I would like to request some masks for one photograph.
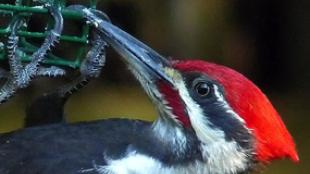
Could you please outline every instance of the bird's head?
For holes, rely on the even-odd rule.
[[[172,137],[181,144],[187,144],[181,132],[192,131],[201,143],[202,158],[209,164],[219,164],[210,167],[223,167],[228,169],[222,173],[234,173],[249,167],[249,164],[254,161],[267,163],[274,159],[289,157],[294,161],[298,161],[298,157],[293,140],[280,117],[268,99],[256,85],[239,73],[227,67],[199,60],[175,61],[168,60],[134,38],[108,22],[104,22],[101,24],[104,36],[108,43],[121,54],[156,106],[159,112],[159,120],[154,125],[154,129],[158,129],[159,134],[165,138],[169,139],[168,135]]]

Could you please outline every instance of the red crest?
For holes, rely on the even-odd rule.
[[[289,157],[294,161],[298,163],[299,159],[294,142],[291,136],[279,115],[269,100],[257,86],[241,74],[227,67],[214,64],[199,60],[191,60],[189,61],[177,61],[173,62],[173,66],[177,69],[183,72],[186,71],[196,71],[202,73],[204,73],[214,80],[219,82],[224,87],[226,100],[238,115],[244,119],[248,128],[252,131],[256,140],[256,156],[259,161],[266,163],[274,159]]]

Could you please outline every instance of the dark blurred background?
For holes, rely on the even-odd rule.
[[[271,0],[196,0],[192,1],[180,0],[158,0],[154,1],[140,0],[101,0],[97,6],[111,17],[113,23],[143,41],[163,55],[181,59],[202,59],[231,67],[242,73],[256,83],[269,97],[277,109],[296,141],[301,160],[300,164],[296,165],[284,160],[275,162],[262,173],[269,174],[290,174],[295,173],[308,174],[310,169],[310,128],[309,124],[310,118],[309,100],[310,76],[310,1],[306,0],[293,1],[285,0],[281,1]],[[127,117],[151,120],[157,115],[147,97],[114,51],[108,51],[107,62],[101,77],[71,97],[65,109],[67,118],[72,122],[76,121],[98,119],[110,117]],[[5,132],[22,127],[25,107],[32,101],[34,97],[46,90],[52,89],[55,84],[59,85],[63,81],[42,79],[36,82],[29,88],[19,92],[17,96],[4,105],[0,105],[0,132]]]

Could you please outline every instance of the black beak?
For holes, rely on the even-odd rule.
[[[101,33],[107,43],[113,47],[118,53],[122,55],[126,62],[137,72],[144,76],[147,80],[152,81],[160,79],[173,84],[172,78],[165,72],[171,68],[169,61],[159,54],[129,34],[125,32],[119,28],[110,23],[109,21],[102,18],[93,10],[84,8],[83,11],[86,17],[89,21],[89,23],[93,24]]]

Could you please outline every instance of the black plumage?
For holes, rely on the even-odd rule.
[[[191,132],[186,133],[190,141],[187,150],[187,155],[178,158],[174,153],[172,145],[163,141],[156,137],[150,123],[142,121],[138,121],[121,119],[110,119],[110,120],[90,122],[88,123],[66,124],[57,124],[40,127],[33,127],[10,133],[0,135],[0,174],[7,174],[75,174],[83,170],[93,169],[97,166],[106,165],[107,159],[120,159],[130,152],[134,152],[147,155],[159,160],[166,165],[171,165],[190,162],[194,159],[201,159],[200,153],[198,149],[198,141]]]

